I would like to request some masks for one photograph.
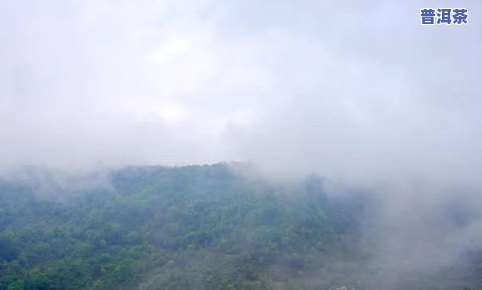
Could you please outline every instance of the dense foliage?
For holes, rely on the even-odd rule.
[[[323,289],[345,285],[355,288],[362,283],[356,273],[370,253],[357,238],[360,218],[367,206],[366,199],[358,198],[329,197],[324,193],[322,180],[313,176],[300,183],[287,183],[281,186],[262,180],[235,174],[225,165],[174,167],[133,167],[110,173],[108,183],[100,189],[91,189],[75,194],[64,193],[62,198],[39,195],[35,188],[25,183],[2,182],[0,188],[0,290],[35,289],[304,289]]]

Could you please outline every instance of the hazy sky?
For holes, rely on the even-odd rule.
[[[279,1],[143,0],[134,1],[106,0],[65,1],[2,0],[0,6],[0,167],[5,168],[27,165],[77,169],[134,164],[183,164],[238,160],[252,162],[264,170],[282,173],[316,172],[330,177],[354,180],[425,178],[461,183],[479,183],[482,160],[482,68],[482,5],[477,1]],[[469,8],[469,24],[462,26],[420,26],[420,9],[426,7]]]

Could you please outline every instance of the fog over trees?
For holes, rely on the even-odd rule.
[[[0,2],[0,250],[0,289],[334,289],[482,289],[480,273],[482,238],[482,126],[482,48],[482,4],[474,0],[425,3],[418,1],[357,1],[151,0],[125,1],[103,0],[65,1],[4,0]],[[421,9],[467,9],[467,23],[422,25]]]

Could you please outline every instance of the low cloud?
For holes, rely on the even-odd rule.
[[[415,234],[420,251],[413,251],[413,261],[420,264],[428,244],[436,245],[437,252],[470,247],[469,241],[479,241],[480,211],[470,205],[479,204],[481,189],[482,107],[481,88],[482,42],[481,5],[475,1],[422,3],[415,1],[392,3],[377,1],[296,2],[290,1],[163,1],[144,0],[133,3],[112,0],[72,2],[50,1],[3,1],[0,5],[0,132],[0,168],[6,170],[21,166],[49,167],[64,170],[90,170],[136,164],[191,164],[224,161],[244,161],[252,164],[264,175],[287,177],[316,173],[335,181],[372,190],[383,195],[388,228],[398,227],[397,235],[381,226],[379,235],[391,253],[397,244],[413,249],[417,247],[409,241]],[[420,26],[420,8],[431,7],[469,8],[469,24],[459,26]],[[468,216],[464,225],[452,226],[453,219],[447,217],[455,201],[458,210]]]

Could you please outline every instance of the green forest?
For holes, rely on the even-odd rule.
[[[26,182],[1,181],[0,186],[0,290],[106,289],[223,289],[227,290],[256,289],[357,289],[377,289],[377,266],[369,262],[378,249],[361,233],[367,222],[366,213],[375,211],[378,201],[361,192],[332,195],[326,194],[324,179],[312,175],[300,182],[274,182],[240,173],[223,164],[177,167],[130,167],[108,173],[106,185],[74,192],[66,191],[49,195]],[[467,289],[480,286],[475,279],[465,276],[456,279],[452,276],[449,283],[440,277],[422,278],[411,281],[411,288],[400,289]],[[480,277],[480,268],[473,267],[474,277]]]

